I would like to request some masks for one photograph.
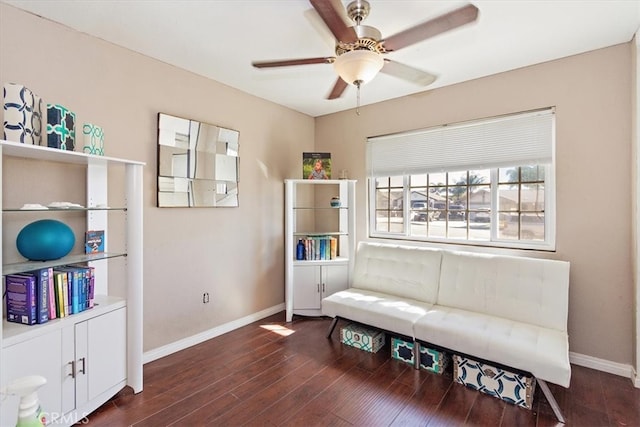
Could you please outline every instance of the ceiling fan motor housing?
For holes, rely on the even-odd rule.
[[[385,53],[384,46],[380,43],[381,35],[380,31],[373,27],[361,25],[353,27],[357,35],[358,39],[354,42],[351,43],[339,41],[337,42],[335,51],[337,56],[339,56],[346,52],[357,50],[369,50],[378,53]]]

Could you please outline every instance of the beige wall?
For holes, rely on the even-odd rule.
[[[349,178],[358,179],[357,208],[358,240],[367,239],[367,219],[365,161],[365,141],[366,137],[551,106],[555,106],[557,114],[557,248],[556,254],[527,254],[571,261],[569,323],[570,351],[625,364],[632,364],[634,338],[632,309],[633,293],[631,250],[631,97],[631,48],[629,43],[613,47],[364,107],[359,117],[351,111],[316,118],[316,150],[331,152],[334,170],[349,169]],[[345,95],[355,98],[353,89]]]
[[[204,78],[25,13],[0,3],[0,83],[12,82],[24,84],[38,94],[47,102],[63,104],[77,113],[77,123],[90,122],[102,125],[106,131],[106,155],[146,162],[144,175],[144,350],[150,350],[222,324],[283,303],[284,299],[283,232],[283,178],[299,175],[301,168],[301,152],[313,150],[314,118],[281,107]],[[158,111],[231,128],[240,131],[240,207],[211,209],[156,209],[156,140]],[[119,287],[119,272],[114,267],[110,270],[112,286]],[[69,181],[83,189],[82,175],[75,173]],[[210,292],[211,303],[202,305],[202,292]],[[38,184],[19,190],[31,193],[42,187]],[[120,178],[109,176],[112,183]]]

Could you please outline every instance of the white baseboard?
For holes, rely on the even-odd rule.
[[[143,353],[143,364],[145,364],[205,341],[249,324],[285,310],[285,304],[280,304],[227,323],[197,334],[149,351]]]
[[[610,361],[590,356],[572,352],[569,352],[570,363],[581,366],[601,371],[628,378],[630,379],[636,388],[640,388],[640,378],[637,377],[633,366]]]

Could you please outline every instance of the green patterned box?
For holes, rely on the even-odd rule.
[[[384,332],[371,328],[366,327],[355,323],[352,323],[340,329],[341,342],[345,344],[365,351],[374,353],[380,350],[385,345],[385,336]]]
[[[420,348],[420,368],[441,375],[450,363],[450,358],[446,353],[421,345]],[[414,343],[397,337],[391,337],[391,356],[395,359],[414,365]]]

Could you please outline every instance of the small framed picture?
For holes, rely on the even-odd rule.
[[[317,153],[303,152],[303,179],[331,179],[331,153]]]

